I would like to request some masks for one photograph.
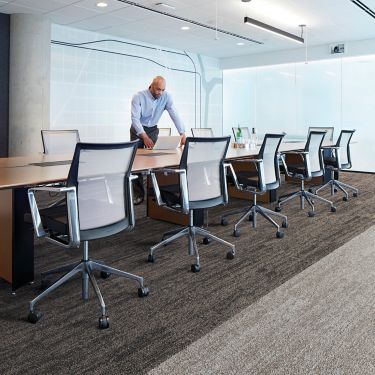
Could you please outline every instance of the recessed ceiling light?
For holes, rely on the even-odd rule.
[[[183,26],[182,25],[181,30],[188,30],[191,28],[188,26]]]
[[[238,46],[242,46],[246,43],[240,42],[238,42],[237,44]]]
[[[109,5],[105,2],[99,2],[95,5],[98,7],[103,8],[108,6]]]
[[[154,5],[156,6],[160,6],[171,9],[175,10],[177,8],[173,6],[166,3],[160,2],[159,2]]]

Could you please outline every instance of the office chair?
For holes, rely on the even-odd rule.
[[[228,147],[230,141],[230,137],[207,138],[199,138],[187,137],[180,163],[179,169],[162,169],[157,172],[164,174],[177,174],[179,177],[179,185],[159,186],[155,171],[151,172],[151,176],[157,204],[166,208],[188,214],[189,218],[189,225],[177,233],[157,244],[151,248],[148,258],[149,263],[155,261],[155,251],[185,235],[189,238],[189,255],[196,257],[196,263],[191,265],[191,272],[200,272],[200,262],[197,244],[196,243],[196,234],[220,243],[231,248],[227,255],[227,259],[233,259],[235,255],[235,246],[213,235],[207,230],[195,226],[193,220],[194,210],[200,209],[204,209],[227,203],[228,199],[224,160]]]
[[[243,140],[244,139],[249,139],[251,138],[251,134],[249,128],[247,127],[240,127]],[[238,142],[237,137],[237,133],[238,127],[232,127],[232,130],[234,137],[235,142]]]
[[[256,170],[255,174],[251,171],[239,171],[235,173],[232,167],[231,170],[236,188],[241,191],[246,192],[253,195],[253,202],[250,208],[247,207],[239,211],[230,211],[221,216],[221,225],[229,224],[225,217],[245,211],[245,212],[238,222],[235,224],[233,234],[236,238],[240,236],[240,232],[239,225],[247,218],[252,221],[254,229],[256,226],[258,213],[277,228],[276,237],[281,239],[284,235],[284,232],[280,230],[280,225],[270,216],[276,216],[284,219],[281,226],[285,228],[289,225],[286,216],[263,207],[257,204],[257,195],[262,195],[271,190],[276,189],[280,186],[280,181],[279,158],[278,149],[285,134],[266,134],[263,141],[260,151],[256,159],[240,160],[236,162],[255,164]]]
[[[162,136],[170,136],[171,134],[171,128],[158,128],[159,132],[159,134],[157,135]]]
[[[73,153],[75,149],[76,144],[80,141],[78,130],[41,130],[41,134],[42,138],[44,154],[54,154]]]
[[[213,138],[214,136],[214,134],[212,128],[191,128],[191,132],[193,137],[209,137]]]
[[[324,157],[324,163],[326,168],[330,170],[331,174],[331,179],[325,184],[316,190],[314,194],[318,194],[322,190],[328,186],[332,187],[331,188],[331,195],[335,194],[336,188],[340,190],[344,193],[343,201],[348,201],[348,193],[345,188],[349,189],[353,191],[353,196],[356,197],[358,196],[358,189],[352,186],[339,181],[334,178],[335,172],[339,172],[341,170],[349,169],[352,167],[350,149],[350,142],[355,130],[342,130],[337,141],[335,146],[327,146],[323,148],[327,149],[331,151],[330,155]]]
[[[280,197],[276,207],[276,211],[280,212],[282,205],[295,198],[300,197],[300,205],[301,209],[304,209],[304,200],[306,200],[312,209],[307,213],[309,217],[315,216],[315,211],[314,200],[316,200],[329,204],[332,212],[336,212],[336,208],[331,201],[330,201],[305,190],[304,181],[308,181],[315,177],[323,176],[324,172],[324,168],[322,152],[322,144],[326,131],[310,131],[304,150],[287,151],[283,153],[283,161],[286,175],[295,179],[299,179],[301,184],[300,186],[300,190]],[[293,155],[297,157],[298,161],[296,162],[285,162],[284,155]]]
[[[135,177],[130,174],[136,151],[137,142],[114,144],[99,144],[77,143],[66,185],[62,187],[38,187],[29,189],[28,194],[34,228],[38,237],[43,237],[48,241],[66,248],[78,248],[83,241],[83,256],[82,261],[42,273],[42,287],[47,275],[62,272],[68,272],[30,302],[28,320],[32,323],[39,321],[42,315],[35,308],[35,304],[78,273],[82,273],[82,298],[88,301],[89,294],[88,283],[89,279],[99,300],[101,308],[101,315],[99,319],[99,329],[108,328],[109,322],[105,304],[94,275],[94,270],[99,270],[103,279],[112,274],[135,280],[139,285],[138,293],[140,297],[147,296],[148,290],[144,285],[143,278],[111,267],[89,258],[88,241],[113,235],[124,230],[132,230],[135,222],[133,208],[131,181]],[[62,204],[52,205],[44,209],[39,209],[35,195],[39,191],[62,193],[66,195],[66,201]]]
[[[325,137],[324,138],[326,141],[333,142],[334,128],[335,127],[311,127],[311,125],[308,129],[308,133],[307,137],[309,135],[311,131],[325,131],[326,133]]]

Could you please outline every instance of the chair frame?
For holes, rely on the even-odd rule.
[[[201,208],[198,202],[193,209],[189,202],[188,191],[187,170],[181,167],[188,153],[184,152],[181,158],[180,168],[176,169],[164,168],[152,171],[150,175],[154,190],[157,204],[172,210],[181,212],[188,215],[189,221],[187,226],[178,231],[172,231],[164,235],[172,234],[170,237],[151,247],[148,258],[148,262],[154,263],[155,259],[155,251],[176,240],[184,236],[188,236],[188,252],[190,256],[195,256],[195,264],[191,264],[191,272],[200,272],[200,260],[199,253],[196,241],[196,235],[199,235],[222,244],[232,249],[227,254],[227,259],[233,259],[235,255],[235,245],[232,244],[214,235],[205,229],[198,227],[194,225],[193,217],[194,209],[206,208],[203,203]],[[181,207],[175,208],[170,207],[163,201],[156,174],[161,172],[165,175],[172,174],[178,174],[179,178],[180,194],[182,201]],[[189,142],[211,142],[213,139],[205,138],[193,138],[187,137],[184,151],[188,149]],[[228,195],[226,181],[223,177],[223,202],[225,205],[228,201]],[[223,176],[225,175],[226,169],[231,165],[223,162],[222,169]],[[215,139],[228,141],[227,146],[228,148],[230,137],[220,137]],[[224,155],[225,156],[227,150],[226,148]]]
[[[351,130],[341,130],[340,134],[335,146],[325,146],[324,149],[332,150],[331,151],[335,158],[336,166],[326,165],[325,166],[326,169],[330,170],[331,174],[330,180],[325,184],[318,188],[315,192],[316,195],[322,190],[329,186],[330,186],[331,195],[335,195],[335,190],[338,189],[344,193],[343,201],[348,201],[349,195],[345,188],[351,190],[352,190],[353,197],[358,197],[359,190],[352,186],[335,179],[335,173],[344,169],[350,169],[352,165],[351,161],[350,146],[350,142],[355,130],[355,129]],[[351,133],[347,144],[348,166],[342,167],[340,155],[340,146],[341,138],[343,133]]]
[[[309,181],[313,177],[324,176],[324,171],[323,154],[322,145],[326,131],[317,132],[319,131],[310,131],[304,150],[286,151],[281,153],[281,159],[287,176],[293,178],[300,180],[300,188],[298,191],[281,196],[278,200],[275,210],[280,213],[281,209],[281,206],[291,200],[298,197],[300,198],[300,208],[304,210],[304,201],[306,200],[310,207],[308,214],[309,218],[316,215],[314,201],[315,199],[330,206],[331,212],[336,212],[336,208],[333,204],[333,202],[305,190],[305,181]],[[324,134],[320,142],[319,151],[319,156],[320,170],[316,172],[311,172],[309,149],[311,134]],[[301,157],[304,165],[304,174],[294,174],[289,172],[287,163],[285,161],[285,155],[296,155]]]
[[[229,211],[221,216],[221,225],[227,225],[228,223],[225,218],[232,215],[244,212],[244,213],[234,226],[233,236],[238,237],[240,236],[239,226],[247,217],[249,221],[252,221],[253,228],[256,228],[257,224],[257,215],[258,213],[274,226],[277,228],[276,237],[281,239],[284,235],[284,232],[279,229],[288,227],[288,221],[287,216],[264,207],[257,204],[257,195],[264,195],[268,190],[264,180],[265,176],[264,167],[264,162],[262,158],[257,159],[236,160],[237,163],[254,164],[258,172],[258,177],[259,189],[251,186],[245,187],[239,183],[235,172],[232,165],[230,165],[230,171],[233,177],[235,186],[239,191],[247,192],[253,195],[253,201],[251,206],[239,210]],[[263,143],[262,147],[264,147],[267,138],[273,138],[280,137],[278,145],[276,149],[275,160],[276,182],[278,181],[278,187],[280,183],[279,156],[278,149],[285,134],[266,134]],[[271,217],[275,216],[283,219],[281,226]]]
[[[88,241],[92,239],[105,237],[119,232],[123,230],[129,230],[133,229],[135,222],[132,192],[132,181],[138,177],[129,173],[125,176],[128,194],[125,201],[129,214],[128,222],[124,224],[118,223],[113,224],[105,236],[100,233],[95,236],[94,229],[87,230],[86,239],[84,233],[83,238],[79,224],[77,188],[72,184],[69,181],[77,177],[75,172],[72,173],[72,169],[78,169],[79,161],[79,154],[81,149],[106,149],[109,145],[79,143],[77,144],[68,178],[68,186],[56,187],[36,187],[28,189],[28,197],[30,205],[32,219],[37,237],[43,237],[49,242],[56,244],[65,248],[76,248],[80,247],[80,243],[83,242],[83,255],[81,261],[61,266],[57,268],[41,273],[41,282],[42,288],[49,286],[29,303],[29,311],[28,320],[32,323],[36,323],[41,319],[42,314],[34,308],[38,302],[57,288],[72,278],[78,273],[82,273],[82,299],[88,300],[89,296],[89,281],[90,281],[100,304],[101,310],[101,315],[99,318],[99,328],[103,329],[109,327],[109,323],[106,306],[94,275],[95,270],[100,271],[101,278],[107,278],[112,274],[134,280],[139,284],[138,293],[139,297],[143,297],[148,295],[148,288],[144,286],[144,281],[142,277],[105,265],[103,262],[89,259]],[[43,227],[42,219],[35,195],[39,191],[66,194],[68,240],[65,235],[55,235],[48,231]],[[67,272],[52,285],[45,281],[45,277],[53,274]],[[133,144],[134,150],[130,164],[132,165],[136,151],[136,142],[128,142],[129,145]],[[112,147],[120,147],[124,144],[111,144]],[[61,199],[56,202],[56,204],[61,204]]]

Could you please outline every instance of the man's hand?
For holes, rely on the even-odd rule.
[[[153,142],[144,131],[143,133],[139,134],[139,136],[143,141],[144,144],[146,148],[151,149],[154,147],[154,143]]]
[[[181,136],[180,146],[186,145],[185,144],[186,140],[186,136],[184,132]]]

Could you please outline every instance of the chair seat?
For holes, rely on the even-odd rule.
[[[304,175],[305,173],[305,168],[303,164],[288,164],[288,171],[294,175]]]
[[[337,167],[337,162],[335,157],[327,156],[328,157],[324,157],[324,161],[325,165],[334,166],[332,167]]]
[[[162,199],[167,205],[168,206],[172,207],[178,205],[180,205],[181,201],[180,196],[180,188],[178,184],[173,184],[169,185],[159,186]]]
[[[250,186],[253,187],[258,187],[258,175],[256,171],[237,171],[236,174],[238,182],[245,188]],[[232,175],[228,175],[230,176],[227,176],[227,183],[234,185],[234,180]]]

